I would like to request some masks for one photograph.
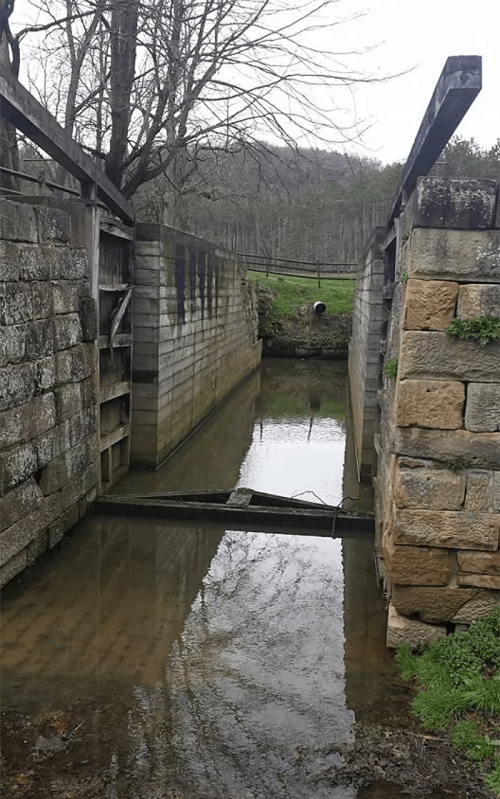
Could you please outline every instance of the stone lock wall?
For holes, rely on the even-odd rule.
[[[137,465],[155,468],[201,422],[225,395],[255,369],[261,358],[261,342],[257,340],[258,304],[254,287],[246,281],[245,272],[230,254],[203,240],[159,224],[139,223],[137,227],[135,263],[132,442],[131,459]]]
[[[0,585],[5,584],[28,565],[42,552],[59,542],[64,533],[83,516],[96,494],[98,446],[96,436],[97,376],[95,303],[91,296],[87,255],[84,242],[86,209],[80,205],[70,213],[58,209],[34,207],[1,199],[0,207]]]
[[[500,232],[497,183],[490,181],[453,181],[436,178],[422,178],[399,223],[396,283],[386,359],[398,359],[396,378],[385,378],[381,398],[381,425],[377,439],[378,473],[375,481],[378,550],[390,599],[388,646],[395,646],[404,639],[418,645],[442,635],[457,625],[468,624],[487,614],[500,600],[500,342],[490,342],[484,346],[452,337],[445,331],[454,317],[466,319],[500,314]]]

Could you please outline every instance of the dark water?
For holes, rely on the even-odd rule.
[[[4,592],[2,606],[2,704],[5,727],[3,749],[12,772],[25,774],[31,797],[60,797],[246,799],[269,797],[353,799],[359,795],[354,787],[331,788],[321,780],[322,772],[337,761],[333,746],[350,738],[355,720],[403,723],[408,700],[398,687],[393,662],[384,645],[385,613],[376,583],[371,542],[243,532],[210,525],[159,524],[149,520],[93,518],[80,527],[59,549]],[[358,491],[346,434],[346,372],[343,363],[267,362],[159,472],[131,474],[118,489],[123,492],[246,487],[333,503]]]

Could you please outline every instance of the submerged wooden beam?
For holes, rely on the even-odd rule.
[[[337,537],[363,537],[374,533],[374,517],[354,515],[335,506],[325,505],[242,489],[230,492],[182,492],[165,494],[122,496],[106,496],[98,499],[95,506],[98,513],[166,519],[181,519],[196,522],[221,522],[236,525],[236,529],[260,532],[277,532],[303,535]]]
[[[402,177],[394,198],[389,218],[389,227],[415,188],[418,177],[427,175],[470,107],[482,86],[482,56],[452,56],[447,59],[424,116],[411,151],[404,168]]]

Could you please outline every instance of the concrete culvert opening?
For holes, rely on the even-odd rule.
[[[326,305],[321,301],[315,301],[313,305],[313,309],[314,313],[318,315],[322,315],[326,310]]]

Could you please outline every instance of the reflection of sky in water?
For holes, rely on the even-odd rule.
[[[255,423],[251,445],[240,468],[240,479],[237,485],[290,497],[300,494],[306,501],[318,501],[312,493],[301,494],[312,491],[327,504],[338,504],[342,496],[342,480],[345,444],[345,432],[339,420],[314,418],[299,420],[265,420]]]
[[[182,637],[175,645],[167,668],[172,694],[172,710],[178,747],[177,754],[195,779],[199,789],[209,796],[218,780],[220,789],[237,792],[247,786],[266,795],[297,797],[332,797],[332,789],[311,784],[295,763],[298,747],[318,748],[321,744],[347,738],[354,716],[345,706],[343,648],[343,570],[336,542],[326,539],[227,531],[190,613]],[[318,755],[317,770],[328,767],[331,756]]]
[[[334,789],[310,778],[333,763],[333,755],[320,752],[321,744],[347,739],[355,717],[346,707],[344,692],[343,582],[341,541],[326,538],[227,531],[213,560],[179,641],[175,645],[167,667],[172,701],[176,753],[205,797],[213,796],[216,785],[221,795],[245,796],[244,788],[252,790],[252,795],[344,799],[356,796],[354,788]],[[288,496],[312,490],[328,503],[340,501],[344,452],[344,429],[336,419],[286,420],[256,421],[252,442],[241,467],[239,485]],[[311,747],[306,775],[296,754],[303,747]],[[306,500],[315,500],[314,495],[304,494]]]

